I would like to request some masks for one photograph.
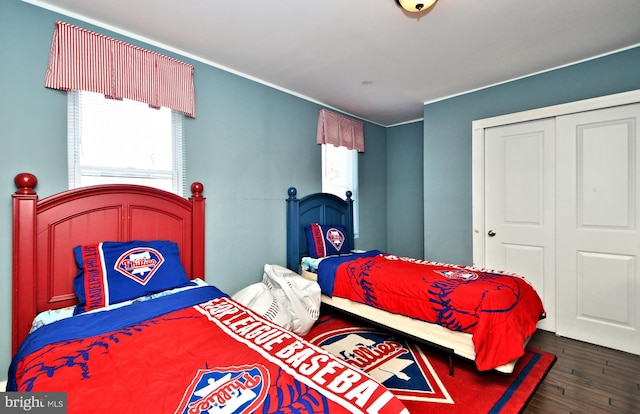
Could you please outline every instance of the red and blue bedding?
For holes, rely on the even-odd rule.
[[[211,286],[204,286],[110,310],[81,314],[43,326],[29,335],[14,358],[10,367],[8,391],[66,391],[68,395],[68,413],[158,412],[169,413],[231,412],[238,413],[304,413],[365,412],[394,413],[407,412],[401,402],[382,386],[366,375],[292,333],[264,319]]]
[[[536,323],[546,316],[541,300],[531,285],[521,277],[465,267],[400,257],[376,251],[369,251],[345,256],[326,257],[318,264],[318,281],[325,295],[342,297],[378,308],[443,326],[453,330],[472,334],[476,355],[475,363],[479,370],[490,370],[523,356],[525,340],[536,331]]]

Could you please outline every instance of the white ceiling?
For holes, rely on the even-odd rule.
[[[231,0],[24,0],[185,55],[347,113],[386,126],[422,118],[425,103],[566,65],[640,44],[640,0],[440,0],[428,11],[417,16],[398,8],[394,0],[262,0],[251,2]]]

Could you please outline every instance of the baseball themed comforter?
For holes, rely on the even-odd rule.
[[[546,316],[542,302],[533,287],[522,277],[465,267],[394,256],[376,250],[344,256],[325,257],[318,265],[318,281],[324,294],[345,298],[391,312],[441,325],[453,330],[472,334],[476,355],[476,365],[479,370],[489,370],[512,361],[523,355],[525,340],[535,332],[537,322]]]
[[[288,331],[266,320],[210,285],[115,309],[78,315],[43,326],[29,335],[12,361],[9,373],[8,391],[67,391],[69,413],[122,413],[126,412],[187,413],[334,413],[342,412],[407,413],[402,403],[385,388],[370,377]]]

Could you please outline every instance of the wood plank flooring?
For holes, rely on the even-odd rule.
[[[579,413],[598,414],[602,413],[629,414],[640,414],[640,356],[622,352],[558,336],[547,331],[537,331],[529,343],[531,347],[555,354],[558,359],[524,410],[523,414],[574,414]]]

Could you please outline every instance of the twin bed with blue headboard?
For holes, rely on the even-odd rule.
[[[321,284],[323,306],[363,319],[369,323],[449,353],[451,375],[453,371],[452,355],[476,362],[478,370],[494,369],[505,374],[512,372],[531,334],[535,331],[537,321],[545,316],[542,304],[534,289],[520,276],[499,272],[396,256],[378,251],[354,251],[353,202],[349,191],[344,199],[328,193],[315,193],[298,198],[296,188],[288,188],[287,209],[287,268]],[[327,253],[326,245],[336,244],[342,251]],[[496,320],[495,315],[504,315],[504,319]]]

